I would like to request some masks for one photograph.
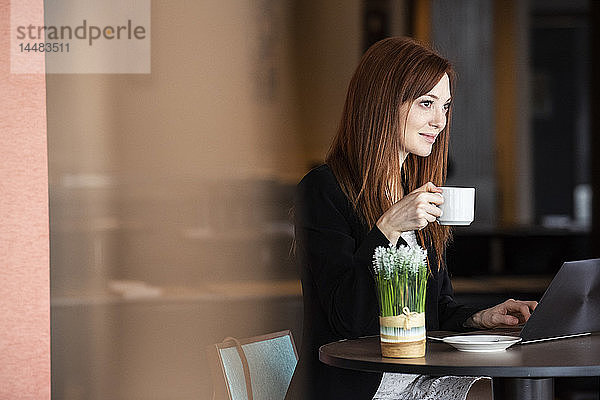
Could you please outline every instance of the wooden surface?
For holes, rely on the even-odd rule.
[[[326,364],[342,368],[366,371],[410,373],[436,375],[455,375],[462,376],[481,375],[495,377],[518,377],[527,378],[579,376],[600,376],[600,334],[524,345],[515,345],[503,352],[487,353],[477,353],[459,352],[449,345],[428,340],[425,357],[413,359],[382,358],[378,336],[335,342],[322,346],[319,351],[319,359]]]

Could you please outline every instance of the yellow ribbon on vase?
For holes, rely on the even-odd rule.
[[[386,327],[395,327],[402,328],[408,330],[414,328],[421,327],[425,326],[425,313],[419,313],[410,311],[408,307],[403,307],[403,313],[399,315],[382,317],[380,315],[380,325]]]

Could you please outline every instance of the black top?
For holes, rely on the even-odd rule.
[[[334,341],[379,334],[379,314],[375,283],[371,267],[372,257],[377,246],[387,246],[390,242],[376,226],[369,230],[360,220],[329,167],[323,164],[309,172],[298,185],[295,202],[295,219],[296,253],[300,264],[304,303],[304,317],[302,347],[299,360],[286,399],[310,400],[315,399],[358,399],[371,400],[381,380],[381,374],[346,370],[325,365],[318,360],[318,348],[322,345]],[[446,269],[442,269],[428,278],[426,300],[426,329],[462,331],[464,321],[478,309],[462,306],[453,300],[453,290]],[[428,249],[429,260],[432,266],[437,266],[437,259],[432,250]]]
[[[483,376],[512,378],[587,376],[600,376],[600,335],[588,335],[541,342],[530,344],[515,344],[503,352],[483,353],[467,353],[458,351],[449,345],[441,342],[428,341],[426,357],[417,359],[385,358],[381,356],[378,336],[332,343],[323,346],[320,353],[321,361],[337,367],[362,370],[434,375]],[[444,336],[452,334],[446,331]]]

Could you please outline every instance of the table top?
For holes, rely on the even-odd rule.
[[[482,353],[461,352],[444,343],[428,339],[425,357],[410,359],[385,358],[381,356],[379,336],[374,336],[350,340],[344,340],[327,344],[319,348],[319,359],[329,365],[342,368],[365,371],[467,376],[473,375],[497,377],[555,377],[578,376],[600,376],[600,334],[589,335],[521,345],[517,344],[502,352]]]

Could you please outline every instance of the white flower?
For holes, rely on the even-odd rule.
[[[394,245],[391,242],[388,247],[379,246],[375,249],[374,258],[374,265],[375,273],[380,276],[384,277],[385,279],[389,279],[394,270],[396,270],[400,262],[399,257]]]
[[[405,270],[410,274],[418,274],[424,267],[426,270],[426,264],[427,254],[426,250],[418,246],[414,248],[408,246],[402,245],[396,248],[391,242],[388,247],[379,246],[375,250],[373,258],[373,267],[376,275],[381,278],[388,279],[395,273],[399,273]]]

